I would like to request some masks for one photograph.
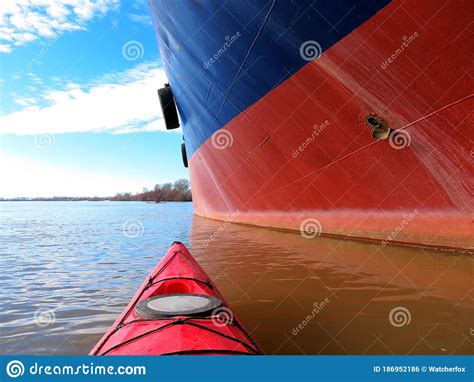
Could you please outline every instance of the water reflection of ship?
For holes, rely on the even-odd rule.
[[[351,353],[388,353],[387,347],[398,354],[407,353],[413,346],[413,354],[436,353],[444,354],[441,348],[454,350],[465,338],[462,333],[469,331],[469,317],[473,314],[469,295],[471,287],[470,258],[465,255],[375,244],[319,237],[309,241],[298,234],[208,219],[195,216],[190,238],[191,250],[228,299],[231,305],[267,353],[345,353],[345,349]],[[396,306],[406,307],[412,316],[411,324],[396,334],[388,320],[389,312]],[[318,314],[311,327],[294,337],[292,330],[319,304],[327,298],[329,302]],[[429,331],[433,349],[420,342],[418,336]],[[378,343],[367,349],[374,340],[374,333],[382,336],[386,347]],[[454,352],[468,352],[468,343],[463,343]],[[331,335],[338,334],[337,341],[331,341]]]

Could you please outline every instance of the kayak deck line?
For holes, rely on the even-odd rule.
[[[224,334],[217,331],[214,331],[204,326],[202,326],[191,321],[187,321],[192,319],[188,319],[184,320],[175,320],[172,322],[160,327],[118,344],[99,355],[107,355],[114,350],[131,342],[138,340],[147,336],[165,329],[173,325],[180,325],[185,324],[193,326],[216,334],[224,337],[230,340],[235,341],[244,346],[250,351],[254,354],[259,354],[257,349],[253,348],[249,346],[244,342],[234,337],[228,336]],[[248,353],[229,350],[211,349],[207,350],[190,350],[165,353],[159,355],[183,354],[187,354],[191,352],[227,352],[243,354],[250,354]],[[146,320],[138,321],[139,320],[130,323],[142,322]],[[148,320],[149,321],[156,321],[154,320]]]
[[[263,354],[258,346],[231,311],[215,285],[182,243],[175,241],[164,257],[146,279],[127,307],[90,353],[92,355],[224,355],[254,355]],[[193,299],[214,303],[201,307],[189,305]],[[165,306],[165,311],[159,307]],[[166,311],[171,306],[170,312]],[[156,310],[156,304],[160,310]]]

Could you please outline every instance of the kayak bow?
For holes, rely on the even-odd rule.
[[[91,351],[90,355],[190,355],[194,354],[213,355],[249,355],[262,354],[262,352],[231,311],[214,284],[182,243],[176,241],[144,282],[124,311]]]

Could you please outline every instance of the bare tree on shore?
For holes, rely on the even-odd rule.
[[[118,193],[112,197],[61,197],[63,196],[30,198],[25,197],[17,198],[0,198],[0,201],[102,201],[106,200],[123,201],[151,201],[155,202],[168,201],[191,201],[192,199],[189,181],[185,179],[179,179],[174,183],[156,184],[151,192],[148,188],[144,187],[142,192],[140,193],[133,194],[129,192],[125,193]]]
[[[110,200],[129,201],[153,201],[157,202],[166,201],[191,201],[192,199],[189,181],[185,179],[181,179],[172,184],[173,183],[158,184],[154,186],[153,190],[149,191],[144,187],[144,192],[132,195],[131,193],[119,193]]]

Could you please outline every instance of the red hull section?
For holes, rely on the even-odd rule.
[[[472,248],[473,167],[474,105],[472,64],[473,40],[470,28],[473,2],[455,1],[444,3],[412,0],[390,4],[361,26],[304,67],[234,119],[201,146],[190,160],[190,172],[195,210],[198,215],[224,220],[300,231],[307,222],[316,225],[317,234],[338,235],[414,245],[467,249]],[[374,141],[367,119],[374,115],[390,129],[401,131],[391,139]],[[225,146],[219,139],[219,134],[226,139]]]
[[[258,347],[246,332],[240,323],[233,315],[215,286],[204,271],[193,258],[184,245],[180,243],[175,243],[145,281],[127,307],[90,353],[92,355],[190,355],[194,354],[213,355],[227,355],[240,354],[245,355],[262,354]],[[137,315],[136,307],[144,300],[160,296],[173,295],[179,294],[198,294],[220,299],[223,303],[208,315],[183,315],[170,317],[150,319]]]

